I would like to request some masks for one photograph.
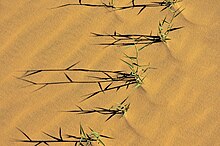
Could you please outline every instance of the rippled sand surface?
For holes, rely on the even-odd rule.
[[[158,69],[149,71],[142,87],[135,90],[131,88],[127,90],[123,89],[116,92],[110,92],[96,96],[79,104],[82,95],[98,89],[98,86],[86,85],[64,85],[50,86],[36,92],[32,92],[36,87],[22,87],[28,85],[14,77],[22,75],[21,70],[45,68],[60,68],[67,67],[75,62],[80,61],[77,67],[84,68],[98,69],[121,70],[129,71],[128,67],[119,59],[123,57],[121,52],[132,53],[133,49],[128,49],[113,47],[104,48],[93,44],[101,43],[102,40],[91,36],[91,32],[112,33],[116,30],[121,33],[144,33],[157,32],[158,21],[170,13],[166,11],[160,12],[160,8],[150,8],[137,15],[138,9],[112,12],[101,8],[68,7],[57,9],[50,8],[72,1],[64,0],[0,0],[0,85],[0,146],[27,145],[23,143],[16,143],[13,139],[26,139],[16,128],[17,127],[23,130],[33,139],[48,139],[41,131],[44,131],[54,135],[58,135],[58,130],[61,126],[64,133],[78,135],[80,122],[84,127],[91,127],[104,134],[115,138],[111,140],[103,140],[107,146],[182,146],[220,146],[220,122],[220,74],[219,69],[220,61],[219,40],[220,17],[219,0],[210,1],[202,0],[185,0],[180,4],[185,10],[175,20],[175,26],[184,26],[184,28],[170,34],[171,41],[166,44],[155,44],[141,51],[140,57],[142,63],[149,63]],[[83,116],[58,111],[74,109],[78,105],[86,108],[90,108],[99,106],[108,107],[123,100],[130,95],[128,100],[131,104],[129,111],[124,118],[114,117],[106,123],[104,117],[98,114]],[[33,76],[35,80],[56,79],[56,75],[50,74],[41,77]],[[72,78],[85,78],[84,74],[78,74]]]

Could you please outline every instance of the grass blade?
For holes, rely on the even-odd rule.
[[[77,62],[66,68],[66,70],[68,70],[77,65],[80,61]]]
[[[71,82],[73,82],[73,80],[65,73],[64,73],[67,79]]]
[[[18,127],[17,129],[30,141],[32,141],[30,137],[24,132],[20,129]]]

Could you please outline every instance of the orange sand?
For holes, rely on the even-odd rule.
[[[50,8],[68,2],[64,0],[40,0],[36,1],[22,0],[15,1],[1,0],[0,5],[0,89],[0,146],[23,145],[29,144],[11,142],[15,139],[26,139],[15,127],[18,127],[27,133],[32,138],[47,138],[42,131],[57,135],[59,126],[63,128],[63,133],[78,134],[80,122],[85,127],[91,127],[104,134],[114,137],[114,140],[103,140],[107,146],[182,146],[220,146],[220,122],[220,75],[219,71],[220,59],[219,45],[220,31],[220,1],[216,0],[209,1],[203,0],[184,0],[180,5],[187,9],[175,20],[175,26],[184,26],[184,29],[174,32],[169,36],[173,39],[166,45],[162,44],[153,45],[141,51],[141,63],[150,63],[158,70],[149,71],[143,87],[136,90],[124,90],[102,94],[80,104],[81,96],[97,88],[93,86],[77,85],[50,86],[37,92],[32,92],[35,87],[20,88],[28,84],[13,77],[23,74],[18,70],[45,68],[59,68],[66,67],[77,61],[81,61],[78,67],[83,68],[122,70],[130,71],[121,61],[123,48],[112,47],[104,49],[93,44],[100,41],[92,36],[89,32],[112,33],[116,30],[121,33],[144,33],[157,32],[158,21],[165,16],[167,12],[160,13],[160,7],[145,10],[137,16],[138,9],[116,12],[109,12],[105,9],[100,9],[76,7],[69,7],[51,10]],[[86,108],[97,106],[108,107],[130,95],[129,101],[132,105],[124,118],[113,117],[109,122],[104,122],[106,117],[98,114],[83,116],[67,113],[57,112],[63,110],[74,109],[76,104]],[[126,53],[131,53],[133,49],[127,49]],[[53,75],[48,77],[53,79]]]

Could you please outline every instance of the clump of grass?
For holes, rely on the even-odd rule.
[[[60,8],[70,6],[81,6],[88,7],[103,8],[110,9],[114,11],[120,10],[124,10],[137,8],[140,9],[138,12],[139,15],[143,10],[147,8],[158,7],[165,7],[162,10],[162,11],[168,8],[171,9],[177,3],[181,1],[179,0],[165,0],[161,2],[154,2],[142,4],[136,4],[136,1],[134,0],[131,1],[131,4],[123,6],[116,6],[114,0],[111,0],[107,3],[102,2],[101,4],[97,4],[87,3],[82,2],[82,0],[79,0],[78,3],[69,3],[61,5],[54,8]]]
[[[43,133],[51,138],[51,140],[34,140],[29,137],[26,133],[19,129],[18,130],[28,139],[26,140],[16,140],[17,142],[30,143],[34,144],[36,146],[41,144],[45,144],[48,145],[52,143],[58,143],[63,144],[68,143],[73,144],[76,146],[90,146],[94,144],[95,143],[102,144],[100,145],[105,146],[104,142],[101,139],[103,138],[112,139],[111,137],[104,135],[100,134],[92,129],[90,128],[89,128],[91,132],[90,133],[86,133],[83,128],[81,124],[80,127],[80,136],[78,136],[67,134],[66,135],[67,138],[65,139],[64,140],[61,128],[59,130],[59,136],[57,137],[44,132]]]
[[[101,89],[97,91],[90,94],[86,95],[87,97],[83,100],[86,100],[96,95],[97,94],[104,92],[108,90],[111,90],[116,89],[116,91],[117,91],[123,87],[127,87],[125,88],[128,89],[130,85],[135,85],[135,89],[136,88],[140,87],[143,83],[144,80],[146,76],[146,72],[151,69],[157,69],[155,68],[150,66],[150,64],[146,65],[140,65],[139,62],[139,49],[141,48],[138,48],[135,46],[136,53],[135,56],[130,56],[124,53],[124,56],[126,60],[121,59],[129,68],[130,69],[130,73],[126,73],[126,72],[118,74],[119,75],[115,78],[122,79],[130,79],[125,82],[126,83],[120,85],[114,86],[107,88],[103,89],[101,85],[99,86],[100,88]],[[113,84],[111,83],[110,83],[111,85]],[[110,85],[106,86],[108,87]]]
[[[104,142],[100,139],[103,138],[112,139],[111,137],[104,135],[100,134],[92,129],[93,128],[89,128],[91,132],[90,133],[86,133],[83,128],[81,124],[80,127],[80,137],[77,137],[73,135],[67,135],[69,139],[70,138],[74,138],[79,140],[80,141],[76,143],[77,146],[77,144],[81,146],[82,144],[82,146],[86,145],[84,146],[89,146],[93,145],[94,142],[98,142],[97,143],[102,145],[105,146]]]
[[[22,76],[17,79],[19,79],[28,83],[33,86],[41,86],[34,91],[37,91],[51,85],[75,84],[97,84],[100,90],[91,93],[86,95],[84,95],[85,99],[81,100],[83,101],[101,93],[105,93],[105,92],[114,90],[118,91],[120,89],[124,87],[128,90],[129,86],[134,84],[137,87],[141,86],[145,77],[144,75],[147,70],[152,69],[156,69],[147,65],[140,65],[139,62],[139,51],[136,47],[136,52],[135,56],[128,56],[128,55],[124,53],[125,60],[121,59],[130,69],[130,73],[122,71],[116,70],[117,71],[111,70],[100,70],[90,69],[78,68],[74,68],[79,62],[75,63],[72,65],[68,67],[63,69],[58,68],[52,69],[41,69],[27,70]],[[36,82],[26,78],[29,77],[29,78],[33,76],[45,72],[58,72],[64,74],[65,80],[65,81],[40,82]],[[91,73],[93,74],[96,73],[100,75],[92,75],[94,76],[89,75],[90,80],[73,80],[68,74],[68,73],[75,72],[81,73],[82,72],[90,74]]]
[[[128,97],[125,99],[120,103],[116,105],[109,108],[98,107],[94,109],[88,110],[82,109],[81,107],[77,106],[79,109],[80,110],[75,110],[65,111],[67,112],[71,112],[81,114],[86,114],[97,113],[105,115],[110,115],[106,120],[106,121],[110,120],[113,116],[118,115],[124,116],[127,112],[130,106],[130,102],[129,104],[125,103],[128,98]]]
[[[140,65],[139,62],[139,50],[142,48],[137,48],[135,45],[135,49],[136,53],[135,56],[130,56],[124,53],[123,53],[126,59],[127,60],[121,60],[126,64],[127,64],[130,69],[130,75],[134,77],[136,81],[136,86],[135,86],[136,88],[140,87],[143,83],[144,80],[146,76],[146,71],[150,69],[157,69],[153,67],[150,67],[150,64],[146,65]]]
[[[85,97],[82,101],[86,100],[92,97],[101,93],[106,93],[104,92],[115,90],[117,91],[124,87],[125,87],[127,90],[130,85],[136,84],[136,87],[142,84],[143,79],[136,73],[140,70],[138,69],[143,67],[138,64],[138,56],[134,57],[131,57],[125,54],[126,59],[129,59],[130,63],[124,60],[121,60],[124,62],[132,69],[130,73],[124,72],[125,71],[104,70],[87,69],[81,68],[73,68],[77,63],[74,64],[66,68],[62,69],[57,68],[53,69],[41,69],[27,70],[22,76],[17,79],[19,79],[26,82],[30,85],[40,87],[35,90],[36,91],[37,91],[51,85],[76,84],[97,84],[97,85],[100,89],[96,91],[89,94],[84,95],[83,97]],[[40,73],[44,73],[45,72],[58,72],[64,74],[65,80],[63,81],[53,81],[37,82],[30,79],[29,78],[35,75]],[[93,76],[89,75],[89,80],[75,80],[68,74],[72,72],[76,73],[80,73],[82,72],[90,74],[90,73],[94,74],[98,74]],[[141,70],[145,72],[146,72],[146,70],[152,68],[148,66],[145,70]]]
[[[149,35],[143,34],[121,34],[115,31],[114,34],[107,34],[91,33],[96,37],[103,37],[113,39],[113,41],[111,42],[101,43],[97,45],[110,46],[116,46],[120,47],[125,46],[129,46],[133,45],[133,46],[137,45],[141,45],[142,46],[138,49],[141,50],[150,45],[163,42],[164,43],[171,39],[169,38],[168,37],[169,33],[173,31],[180,29],[184,27],[173,27],[173,22],[174,20],[184,9],[179,8],[178,10],[172,11],[172,15],[170,20],[166,19],[168,18],[166,17],[161,21],[163,22],[159,22],[158,29],[158,34],[156,35],[152,35],[152,33],[148,34]]]
[[[166,44],[167,40],[171,40],[168,38],[168,34],[173,31],[183,28],[184,27],[173,27],[173,20],[185,9],[180,9],[180,8],[178,9],[171,14],[173,14],[170,20],[167,20],[167,17],[164,18],[162,22],[159,22],[158,29],[158,36],[160,37],[160,41],[163,42],[165,42]]]

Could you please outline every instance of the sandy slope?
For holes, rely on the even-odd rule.
[[[95,9],[76,7],[71,7],[53,10],[47,9],[64,3],[64,0],[27,0],[13,1],[0,0],[0,7],[0,88],[0,142],[0,146],[25,145],[21,143],[13,143],[13,138],[23,139],[23,135],[17,131],[16,126],[27,132],[33,138],[47,138],[40,132],[44,131],[56,135],[60,126],[65,133],[78,134],[79,124],[82,123],[85,127],[89,126],[115,138],[114,140],[105,140],[106,145],[112,146],[157,145],[177,146],[181,145],[208,146],[220,145],[220,99],[220,77],[219,70],[220,60],[219,43],[220,12],[218,0],[208,2],[204,0],[185,0],[180,4],[187,9],[176,19],[175,24],[185,26],[183,30],[170,34],[172,39],[167,45],[161,44],[151,46],[141,52],[142,63],[150,63],[159,69],[149,72],[143,88],[128,91],[122,90],[117,93],[112,92],[100,95],[80,104],[84,107],[102,106],[107,107],[124,99],[127,95],[131,95],[129,99],[131,107],[125,118],[114,118],[108,122],[104,122],[105,118],[100,115],[82,116],[57,112],[61,110],[72,109],[81,100],[80,96],[98,87],[80,85],[66,86],[52,86],[36,92],[32,92],[34,87],[20,88],[27,84],[14,78],[22,74],[19,70],[35,68],[65,67],[80,60],[79,67],[86,68],[109,69],[127,69],[125,65],[120,61],[122,49],[112,47],[104,49],[93,44],[100,41],[90,36],[90,32],[112,33],[116,30],[122,33],[148,33],[152,30],[156,32],[158,22],[166,13],[160,13],[158,9],[147,10],[137,16],[137,10],[110,13],[104,9]],[[41,79],[54,79],[55,75],[41,77]],[[131,53],[132,49],[126,51]]]

